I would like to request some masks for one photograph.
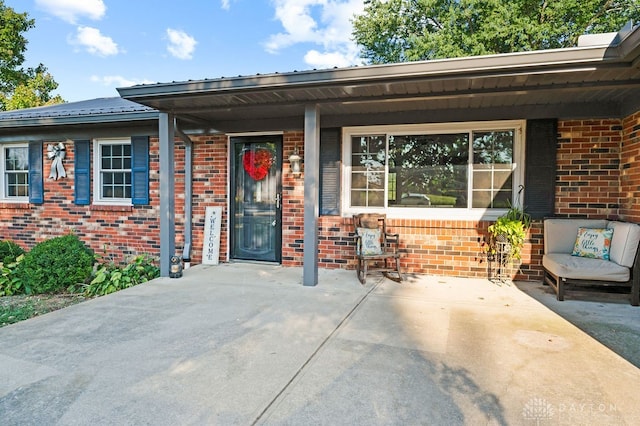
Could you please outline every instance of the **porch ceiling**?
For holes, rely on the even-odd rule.
[[[323,127],[347,125],[518,118],[535,118],[550,117],[575,118],[622,117],[640,109],[640,31],[637,27],[619,45],[587,47],[419,62],[226,78],[136,86],[118,89],[122,97],[175,115],[186,128],[208,128],[226,132],[275,129],[303,128],[305,105],[318,104]]]

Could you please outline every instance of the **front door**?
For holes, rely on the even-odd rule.
[[[231,197],[230,234],[231,258],[236,259],[281,262],[282,223],[281,218],[282,188],[281,181],[282,159],[282,135],[272,136],[242,136],[231,138]]]

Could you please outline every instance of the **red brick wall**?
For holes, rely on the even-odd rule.
[[[202,136],[192,137],[193,147],[193,192],[192,205],[193,209],[192,224],[192,263],[200,263],[202,259],[202,254],[206,206],[222,206],[222,212],[220,250],[220,260],[228,259],[228,235],[226,231],[228,227],[228,192],[227,187],[228,183],[228,162],[227,158],[228,148],[228,138],[222,134],[213,136]]]
[[[74,171],[73,166],[74,154],[73,143],[66,143],[66,157],[63,163],[68,177],[56,180],[48,178],[50,171],[51,161],[47,160],[47,142],[43,146],[44,169],[44,203],[40,205],[25,203],[0,203],[0,238],[13,240],[25,248],[31,248],[37,243],[50,238],[73,232],[98,254],[116,262],[120,262],[142,253],[157,255],[159,251],[158,172],[158,148],[157,141],[152,141],[150,148],[150,194],[151,204],[146,206],[79,206],[74,204]]]
[[[489,265],[482,251],[482,241],[487,235],[487,228],[491,222],[437,220],[387,219],[388,231],[400,234],[400,250],[402,254],[401,264],[403,272],[462,277],[487,277]],[[353,228],[351,219],[334,216],[322,216],[320,220],[319,253],[319,267],[324,268],[355,268]],[[527,245],[523,249],[521,262],[514,272],[519,279],[541,279],[542,275],[540,265],[543,251],[541,222],[535,222],[530,231]]]
[[[283,137],[283,170],[282,174],[283,180],[282,229],[282,264],[285,266],[301,266],[303,261],[304,219],[304,173],[297,177],[294,177],[290,170],[288,158],[293,152],[296,146],[301,157],[304,158],[304,132],[286,132]]]
[[[577,215],[598,218],[617,218],[621,198],[620,187],[620,149],[622,138],[622,120],[569,120],[559,122],[558,132],[559,138],[557,160],[556,215]]]
[[[621,151],[621,180],[620,187],[621,197],[619,214],[622,219],[640,224],[640,111],[622,120],[623,136]]]

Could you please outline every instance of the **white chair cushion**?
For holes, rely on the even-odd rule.
[[[630,269],[607,260],[579,257],[564,253],[552,253],[543,255],[543,267],[557,276],[567,278],[589,280],[624,282],[628,281],[630,277]]]
[[[633,264],[640,239],[640,225],[625,222],[611,221],[608,225],[608,227],[614,230],[610,251],[610,260],[619,264],[631,268]]]
[[[605,228],[607,225],[607,220],[591,219],[572,219],[554,218],[544,220],[544,253],[563,253],[570,254],[573,250],[578,232],[578,228],[582,227],[593,228]]]

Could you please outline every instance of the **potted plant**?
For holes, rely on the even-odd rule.
[[[521,250],[524,245],[527,232],[531,225],[531,217],[520,207],[510,205],[509,210],[503,215],[498,218],[495,223],[489,226],[488,230],[491,237],[491,241],[489,245],[489,250],[495,254],[498,250],[497,244],[502,244],[502,250],[507,256],[509,260],[517,259],[521,259]]]

